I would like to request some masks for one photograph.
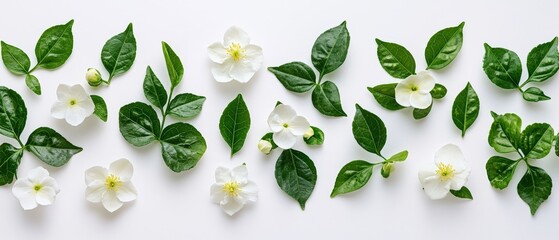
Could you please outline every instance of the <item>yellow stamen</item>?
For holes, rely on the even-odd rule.
[[[35,190],[33,191],[39,192],[42,188],[43,186],[40,184],[36,184],[33,189]]]
[[[77,101],[75,99],[71,99],[69,102],[69,105],[72,106],[77,104]]]
[[[226,49],[227,54],[228,54],[232,57],[234,61],[238,61],[244,58],[245,54],[245,50],[237,43],[231,43],[231,44],[227,50]]]
[[[283,125],[281,125],[285,128],[288,128],[289,126],[289,124],[287,123],[283,123]]]
[[[110,176],[107,176],[105,183],[106,188],[109,190],[115,191],[116,192],[122,184],[122,181],[121,181],[119,176],[116,176],[112,174],[108,175]]]
[[[453,178],[455,174],[455,170],[452,165],[443,163],[439,163],[437,166],[436,174],[440,176],[441,181],[445,181],[449,180]]]
[[[235,197],[239,195],[240,191],[241,191],[238,183],[234,181],[229,182],[225,183],[222,190],[227,194],[232,197]]]

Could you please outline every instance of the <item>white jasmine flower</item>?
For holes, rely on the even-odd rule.
[[[264,140],[260,140],[258,144],[258,148],[261,152],[265,154],[269,154],[271,151],[273,147],[272,143],[270,141]]]
[[[273,140],[276,145],[283,149],[289,149],[293,147],[299,137],[305,134],[309,128],[310,124],[305,117],[299,116],[297,114],[289,105],[279,104],[275,108],[269,116],[268,119],[268,124],[273,132]]]
[[[106,210],[113,212],[122,207],[123,203],[132,201],[137,198],[137,191],[133,184],[130,181],[133,174],[133,167],[130,161],[126,159],[120,159],[110,164],[109,169],[97,166],[87,169],[85,173],[85,181],[87,186],[85,195],[87,200],[93,203],[103,202],[102,203]]]
[[[462,152],[457,145],[447,144],[437,151],[435,155],[435,165],[425,167],[419,171],[419,179],[426,194],[433,200],[444,198],[448,194],[450,190],[460,190],[466,183],[471,170],[467,165]]]
[[[219,204],[225,213],[231,216],[243,208],[245,204],[257,202],[258,194],[258,188],[256,184],[248,179],[248,172],[246,166],[244,164],[229,170],[228,168],[218,167],[215,172],[216,183],[211,186],[210,193],[213,202]]]
[[[217,42],[208,47],[208,53],[209,57],[213,63],[211,69],[214,79],[218,82],[230,82],[232,79],[242,83],[247,83],[261,67],[263,59],[262,49],[258,46],[250,44],[250,39],[247,33],[238,27],[233,26],[227,30],[224,36],[223,43]]]
[[[35,208],[39,205],[51,205],[54,201],[56,196],[60,190],[55,179],[49,176],[49,172],[45,169],[41,167],[37,167],[29,172],[29,175],[25,178],[21,178],[16,181],[13,186],[12,191],[14,195],[20,202],[21,207],[25,210],[30,210]]]
[[[398,104],[404,107],[410,107],[421,109],[426,109],[431,105],[432,101],[432,97],[430,92],[435,86],[435,81],[433,77],[426,71],[422,71],[415,75],[410,75],[405,79],[398,83],[395,89],[395,98]]]
[[[60,119],[65,119],[67,123],[73,126],[76,126],[82,123],[85,119],[93,114],[95,106],[93,101],[89,94],[85,90],[82,86],[78,84],[71,86],[63,84],[60,84],[57,89],[57,93],[58,101],[54,103],[51,109],[51,114],[53,118]]]

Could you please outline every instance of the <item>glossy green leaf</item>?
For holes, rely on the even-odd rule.
[[[341,66],[345,60],[347,55],[350,42],[350,36],[346,26],[346,22],[344,20],[340,25],[330,29],[321,34],[316,40],[313,46],[311,58],[313,64],[320,74],[321,78],[325,75],[332,72]]]
[[[463,28],[465,23],[463,22],[455,27],[446,28],[438,32],[432,36],[428,42],[427,46],[425,50],[425,57],[427,64],[427,69],[441,69],[447,66],[454,60],[461,49],[463,42]]]
[[[34,75],[29,74],[27,75],[26,76],[25,81],[28,88],[36,94],[39,95],[41,95],[41,88],[40,84],[38,80]]]
[[[507,153],[516,151],[520,143],[521,137],[521,130],[522,120],[517,115],[512,113],[508,113],[503,115],[498,115],[492,112],[494,119],[489,133],[488,140],[490,146],[494,148],[497,152],[502,153]]]
[[[144,79],[143,86],[144,95],[148,101],[161,110],[165,106],[168,98],[167,93],[164,87],[158,78],[152,70],[149,65],[146,70],[146,74]]]
[[[466,130],[474,123],[478,116],[480,108],[480,102],[477,94],[469,82],[468,82],[466,86],[457,96],[453,104],[452,111],[452,119],[456,127],[461,130],[462,137],[464,137]]]
[[[542,82],[547,80],[557,73],[559,69],[559,55],[557,47],[558,43],[558,39],[556,36],[552,41],[545,43],[539,45],[531,50],[527,58],[527,65],[529,76],[526,82]]]
[[[558,145],[559,141],[559,133],[558,133],[555,138],[555,152],[556,156],[559,156],[559,143]]]
[[[184,68],[180,59],[170,46],[165,42],[162,42],[162,47],[166,64],[170,80],[172,86],[175,87],[181,82],[184,72]]]
[[[328,116],[337,117],[343,117],[347,116],[343,109],[341,104],[340,95],[338,89],[336,85],[330,81],[326,81],[319,85],[316,86],[312,93],[312,101],[315,108],[321,113]]]
[[[30,68],[30,60],[26,53],[20,49],[14,46],[8,44],[2,41],[1,42],[1,54],[4,64],[11,73],[18,75],[23,75],[28,73]]]
[[[489,181],[492,186],[498,189],[503,189],[507,187],[511,180],[515,171],[519,161],[514,161],[510,159],[503,157],[497,156],[493,156],[487,161],[486,166],[486,170]]]
[[[31,133],[26,144],[25,149],[32,153],[41,160],[49,165],[56,167],[59,167],[65,164],[76,154],[82,151],[82,148],[74,145],[53,129],[45,127],[40,127]]]
[[[369,92],[371,92],[376,101],[383,107],[389,110],[399,110],[405,108],[396,102],[395,95],[395,88],[397,84],[395,83],[391,83],[393,84],[386,84],[378,85],[374,87],[368,87]]]
[[[304,138],[305,143],[312,146],[321,145],[324,143],[324,137],[325,139],[324,132],[320,129],[316,127],[312,126],[310,127],[312,128],[314,133],[313,136],[312,136],[308,138]]]
[[[502,88],[507,89],[515,89],[519,87],[519,84],[522,73],[522,68],[521,64],[520,59],[516,53],[512,51],[502,48],[493,48],[487,44],[484,44],[485,50],[485,55],[483,63],[483,68],[486,74],[491,81],[496,85]]]
[[[551,99],[549,96],[545,95],[543,91],[540,89],[536,87],[529,87],[529,88],[523,91],[523,97],[526,101],[535,102],[550,100]]]
[[[119,128],[122,135],[126,141],[133,145],[138,147],[146,145],[158,139],[161,133],[161,128],[158,116],[152,107],[142,102],[134,102],[122,107],[119,112]]]
[[[114,36],[108,40],[105,44],[102,49],[101,55],[101,59],[104,66],[109,73],[111,78],[116,75],[126,72],[130,69],[135,59],[136,55],[136,40],[133,33],[133,27],[131,22],[127,27],[125,31]]]
[[[280,82],[287,90],[295,92],[300,93],[306,92],[312,89],[316,84],[316,76],[313,70],[309,66],[304,63],[300,62],[292,62],[276,67],[269,67],[268,70],[275,75]]]
[[[23,155],[22,149],[18,149],[7,143],[3,143],[0,147],[0,186],[7,184],[12,183],[15,178],[17,178],[17,170],[21,159]]]
[[[433,98],[436,99],[441,99],[445,97],[447,93],[447,90],[445,86],[437,83],[434,88],[430,92]]]
[[[202,96],[198,96],[190,93],[183,93],[179,94],[172,99],[169,105],[168,111],[167,113],[173,116],[181,118],[190,119],[195,117],[200,114],[201,111],[206,98]]]
[[[527,159],[540,159],[548,155],[551,150],[554,138],[554,130],[549,124],[545,123],[535,123],[526,127],[522,133],[521,140],[519,146],[522,151]]]
[[[529,166],[527,171],[518,184],[517,189],[519,195],[521,199],[529,205],[530,209],[532,215],[534,215],[542,203],[547,200],[547,199],[551,193],[552,187],[552,180],[550,176],[542,169],[534,166]]]
[[[93,101],[95,106],[93,114],[100,118],[103,122],[107,122],[108,116],[108,112],[106,103],[102,97],[97,95],[91,95],[91,97]]]
[[[360,146],[366,150],[379,156],[381,156],[381,151],[385,144],[387,135],[385,126],[383,122],[379,117],[372,113],[360,107],[360,105],[356,104],[356,111],[354,119],[352,123],[352,129],[354,137],[357,142]]]
[[[384,42],[376,38],[376,42],[378,46],[377,51],[377,55],[379,59],[381,65],[385,70],[389,74],[393,77],[403,79],[411,75],[415,74],[416,63],[411,53],[407,49],[400,45],[394,43]]]
[[[385,161],[386,162],[398,162],[405,161],[407,159],[408,155],[408,151],[406,150],[404,150],[392,156]]]
[[[461,189],[457,190],[452,190],[451,188],[450,192],[452,195],[458,198],[473,200],[473,197],[470,191],[467,187],[463,186]]]
[[[419,120],[424,118],[428,116],[428,115],[432,109],[433,103],[430,103],[432,104],[428,107],[424,109],[422,109],[414,108],[412,113],[415,120]]]
[[[316,184],[317,176],[317,172],[313,161],[306,155],[302,152],[292,149],[284,150],[277,160],[275,168],[275,177],[278,184],[282,190],[297,201],[304,211],[307,200],[311,195]]]
[[[222,136],[226,143],[230,146],[231,150],[231,156],[241,150],[245,142],[251,123],[250,114],[247,106],[243,99],[242,95],[238,94],[236,98],[227,105],[222,114],[220,119],[219,126],[220,132]]]
[[[336,178],[335,184],[330,196],[332,198],[340,194],[343,194],[355,191],[363,187],[369,180],[372,175],[372,172],[374,165],[368,162],[361,160],[356,160],[347,164],[341,169]]]
[[[47,69],[54,69],[59,67],[64,64],[71,54],[73,49],[73,38],[72,27],[75,20],[70,20],[69,22],[63,25],[57,25],[50,28],[43,32],[36,45],[35,50],[35,54],[37,58],[37,66]]]
[[[162,155],[166,164],[172,171],[177,172],[185,171],[195,167],[204,154],[207,148],[206,141],[197,129],[191,125],[186,123],[178,122],[168,126],[163,130],[161,134]]]
[[[20,136],[25,126],[26,122],[27,114],[27,110],[24,102],[20,95],[16,92],[12,90],[2,86],[0,86],[0,134],[4,135],[11,138],[15,138]]]

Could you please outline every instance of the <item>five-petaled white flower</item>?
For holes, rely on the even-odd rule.
[[[411,107],[419,109],[426,109],[431,105],[432,101],[432,97],[430,92],[435,86],[435,81],[433,77],[426,71],[422,71],[415,75],[410,75],[405,79],[398,83],[395,89],[395,98],[397,103],[404,107]]]
[[[247,33],[238,27],[233,26],[228,29],[224,36],[223,43],[217,42],[208,47],[208,53],[209,57],[213,63],[211,69],[214,79],[218,82],[230,82],[232,79],[242,83],[247,83],[261,67],[263,59],[262,49],[258,46],[250,44],[250,39]]]
[[[419,179],[426,194],[433,200],[444,198],[448,194],[450,190],[460,190],[466,183],[471,170],[467,165],[462,152],[458,146],[451,144],[447,144],[437,151],[435,155],[435,165],[426,166],[419,171]]]
[[[93,114],[95,106],[93,101],[89,94],[85,90],[82,86],[78,84],[71,86],[63,84],[60,84],[57,89],[57,95],[58,101],[54,103],[51,109],[51,114],[53,118],[60,119],[65,119],[67,123],[73,126],[76,126],[82,123],[85,119]]]
[[[125,159],[120,159],[110,164],[109,169],[97,166],[87,169],[85,173],[85,181],[87,186],[85,195],[87,200],[94,203],[102,202],[103,206],[110,212],[113,212],[117,210],[122,206],[124,202],[129,202],[135,200],[137,196],[137,192],[135,187],[130,181],[133,174],[133,167],[129,160]]]
[[[213,202],[219,204],[225,213],[231,216],[243,208],[245,204],[257,202],[258,194],[258,188],[256,184],[248,179],[248,172],[245,164],[232,168],[232,170],[222,167],[218,167],[215,172],[216,183],[211,186],[210,195]]]
[[[54,201],[56,196],[60,190],[55,179],[49,176],[49,172],[45,169],[41,167],[37,167],[29,172],[29,175],[25,178],[21,178],[16,181],[13,186],[12,191],[14,195],[20,202],[21,207],[25,210],[30,210],[35,208],[39,205],[51,205]]]
[[[273,140],[275,144],[279,147],[283,149],[289,149],[293,147],[296,142],[297,138],[304,135],[307,130],[309,129],[310,125],[306,118],[302,116],[298,116],[294,109],[289,106],[290,105],[278,104],[269,116],[268,119],[268,124],[273,132]]]

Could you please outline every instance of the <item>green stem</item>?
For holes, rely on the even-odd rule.
[[[15,139],[18,143],[22,149],[26,147],[25,146],[17,135],[15,135],[14,139],[15,137]]]
[[[169,105],[173,95],[174,89],[173,85],[170,90],[170,93],[166,104],[166,108],[164,112],[161,108],[162,116],[161,131],[164,127],[164,126],[169,109]]]
[[[37,65],[39,64],[35,65],[32,69],[27,72],[27,74],[31,74],[33,71],[37,69],[39,65]]]
[[[113,80],[114,75],[111,74],[108,79],[109,80],[103,81],[108,85],[110,85],[112,78]]]
[[[529,82],[530,84],[530,80],[529,79],[527,80],[522,84],[518,87],[521,88],[528,84]]]

